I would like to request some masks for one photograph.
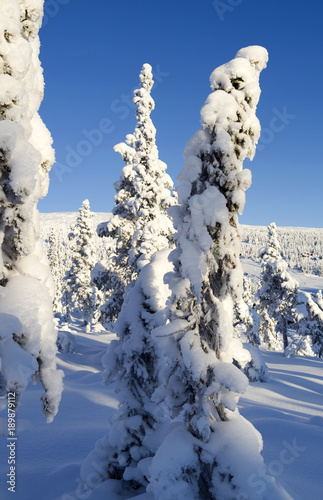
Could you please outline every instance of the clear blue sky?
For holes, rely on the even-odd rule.
[[[269,2],[260,0],[120,0],[116,1],[82,0],[50,0],[45,2],[45,20],[40,35],[42,45],[40,55],[45,77],[45,95],[40,112],[53,137],[57,163],[52,169],[49,193],[39,204],[40,212],[77,211],[84,199],[89,198],[92,211],[107,212],[113,208],[115,192],[112,185],[119,177],[123,164],[121,157],[113,151],[113,146],[134,130],[135,118],[132,102],[133,90],[139,86],[139,73],[144,63],[151,63],[157,84],[151,90],[156,106],[151,116],[157,130],[157,144],[161,159],[167,163],[169,175],[175,179],[183,163],[182,153],[187,141],[200,125],[200,109],[210,91],[209,76],[213,69],[233,58],[240,48],[250,45],[263,45],[269,52],[269,65],[261,74],[261,96],[257,114],[263,127],[260,146],[252,163],[244,166],[252,169],[253,183],[247,194],[247,203],[240,221],[245,224],[266,225],[273,221],[279,225],[323,227],[322,97],[323,67],[322,63],[323,35],[322,25],[323,3],[319,0],[273,0]]]

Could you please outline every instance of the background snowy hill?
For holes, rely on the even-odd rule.
[[[282,256],[287,262],[290,268],[309,274],[313,274],[323,276],[323,228],[278,227],[277,230],[279,239],[282,249]],[[258,254],[261,247],[265,246],[268,235],[266,226],[255,226],[241,225],[242,231],[241,257],[243,258],[260,262]],[[44,240],[48,240],[48,236],[52,230],[61,234],[64,241],[66,241],[71,227],[76,221],[79,212],[57,212],[53,213],[40,214],[41,232]],[[93,223],[95,227],[101,223],[109,220],[111,213],[105,212],[93,212]],[[99,239],[99,245],[102,246],[103,242]]]
[[[277,227],[277,232],[278,237],[282,250],[282,256],[287,262],[290,268],[294,268],[312,274],[323,275],[323,228],[317,228],[281,227]],[[260,261],[258,254],[261,247],[265,246],[268,236],[267,226],[253,226],[241,225],[243,232],[242,236],[241,255],[246,258]]]
[[[66,272],[70,264],[68,259],[69,249],[68,236],[71,231],[72,226],[75,224],[78,216],[78,212],[56,212],[54,213],[40,214],[40,227],[41,235],[47,251],[49,250],[49,235],[54,232],[65,248],[66,254],[66,261],[68,264],[65,270]],[[106,244],[111,242],[110,238],[97,238],[96,242],[97,246],[97,252],[98,260],[104,259],[107,248],[111,248]],[[95,229],[103,222],[107,222],[111,216],[111,213],[92,213],[93,217],[93,225]]]
[[[40,222],[42,235],[47,238],[49,234],[52,229],[59,231],[66,235],[69,233],[71,225],[75,224],[78,212],[55,212],[51,213],[40,213]],[[93,212],[93,224],[97,225],[108,220],[112,213],[97,212]]]

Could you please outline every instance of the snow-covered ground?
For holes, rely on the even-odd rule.
[[[289,359],[285,357],[280,353],[270,352],[263,352],[270,374],[270,381],[264,384],[260,383],[250,384],[246,394],[240,400],[240,412],[262,433],[264,444],[263,455],[269,473],[275,476],[286,488],[294,500],[322,500],[323,482],[323,448],[323,359],[299,356]],[[265,484],[265,480],[258,475],[252,480],[256,490],[261,490]]]
[[[38,386],[30,386],[25,393],[18,417],[17,466],[17,490],[15,496],[16,500],[66,500],[74,498],[89,498],[78,491],[80,463],[92,449],[95,442],[106,433],[108,416],[117,406],[112,387],[101,385],[100,358],[113,334],[102,333],[84,334],[76,325],[71,325],[69,329],[75,336],[77,347],[75,354],[59,354],[58,361],[59,367],[65,371],[64,391],[59,413],[52,424],[46,424],[41,412],[39,399],[43,390]],[[284,358],[280,353],[263,352],[270,371],[270,381],[264,384],[256,383],[250,385],[246,394],[240,401],[240,412],[261,432],[264,442],[264,456],[269,472],[277,477],[287,488],[294,500],[318,500],[322,499],[323,475],[323,360],[307,357]],[[6,440],[3,436],[0,454],[0,498],[4,500],[12,498],[12,493],[7,491],[6,476],[8,472]],[[105,496],[109,485],[104,485],[90,497],[93,500],[115,500],[112,496]],[[256,492],[265,486],[265,480],[255,471],[253,482]],[[4,415],[1,420],[2,432],[6,432],[6,419]]]
[[[80,462],[91,451],[96,440],[106,433],[106,424],[109,414],[117,405],[111,387],[103,386],[101,380],[101,358],[107,345],[114,336],[105,332],[86,334],[76,324],[68,326],[75,336],[77,351],[73,354],[58,354],[58,365],[65,373],[63,394],[59,413],[52,424],[47,424],[41,410],[41,401],[42,389],[40,385],[29,386],[24,395],[18,412],[17,427],[17,490],[14,498],[18,500],[51,500],[58,498],[65,498],[61,495],[66,491],[76,489]],[[8,471],[6,439],[1,437],[2,445],[0,451],[0,500],[12,498],[12,493],[7,491],[6,478]],[[6,415],[1,413],[1,434],[6,435],[7,422]]]
[[[103,330],[86,335],[75,322],[67,327],[76,338],[76,353],[58,353],[58,366],[65,372],[63,397],[58,415],[52,424],[46,424],[41,411],[40,397],[43,391],[39,385],[27,387],[18,413],[17,466],[16,471],[17,487],[14,496],[17,500],[70,500],[74,499],[107,500],[118,500],[122,498],[113,493],[114,483],[105,483],[90,496],[79,491],[80,464],[93,448],[95,441],[105,435],[107,428],[107,419],[117,406],[112,387],[103,385],[101,381],[101,357],[114,335]],[[294,500],[321,500],[323,487],[323,359],[304,357],[285,358],[281,354],[264,351],[264,355],[270,371],[270,381],[266,383],[254,383],[250,385],[246,394],[240,400],[240,412],[262,433],[264,444],[263,454],[269,473],[277,477],[284,485]],[[12,493],[7,490],[7,475],[9,471],[6,432],[7,423],[6,414],[1,413],[0,478],[0,500],[12,498]],[[315,291],[323,287],[323,278],[296,274],[302,289]],[[259,276],[259,264],[249,261],[243,261],[244,271],[250,275]],[[256,472],[251,479],[256,493],[266,487],[266,480]]]

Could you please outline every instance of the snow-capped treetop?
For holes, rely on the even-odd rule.
[[[201,111],[202,128],[191,138],[186,147],[184,153],[185,163],[177,178],[181,184],[179,191],[179,200],[182,204],[188,195],[187,188],[189,183],[194,182],[201,173],[202,163],[201,155],[214,155],[214,162],[221,163],[221,169],[214,169],[214,174],[220,187],[220,192],[229,199],[240,215],[243,211],[245,200],[244,192],[251,184],[251,172],[245,168],[242,172],[242,165],[245,158],[253,158],[260,133],[259,121],[255,114],[255,110],[260,96],[259,73],[266,65],[268,54],[265,48],[259,47],[248,47],[239,51],[234,59],[214,70],[210,77],[211,87],[213,91],[208,97]],[[256,65],[255,60],[256,53],[260,62]],[[193,186],[199,193],[199,185]]]
[[[150,64],[146,63],[144,63],[141,72],[139,76],[142,88],[149,91],[149,93],[154,83],[153,81],[152,68]]]
[[[134,146],[137,153],[137,162],[145,164],[148,160],[148,155],[156,160],[158,159],[158,150],[155,142],[156,130],[151,120],[150,115],[151,111],[155,108],[155,104],[150,94],[153,85],[152,72],[152,67],[148,64],[144,64],[140,76],[141,88],[134,91],[134,96],[133,101],[137,108],[136,111],[137,126],[134,134],[135,140]]]
[[[232,90],[241,88],[241,86],[245,86],[252,82],[253,83],[256,72],[260,73],[264,68],[265,70],[268,60],[268,54],[267,50],[259,46],[251,46],[239,50],[233,60],[215,69],[212,73],[210,77],[211,86],[213,90],[221,88],[227,92]]]
[[[266,263],[270,259],[276,260],[281,258],[281,248],[280,244],[278,240],[277,231],[277,226],[273,221],[268,227],[268,238],[267,245],[259,250],[259,257]]]
[[[79,209],[79,213],[75,224],[72,228],[72,232],[70,236],[71,242],[71,249],[73,252],[73,261],[72,268],[74,269],[73,274],[77,274],[77,271],[82,273],[91,271],[96,263],[96,236],[92,220],[92,215],[90,208],[89,200],[85,199]]]
[[[268,59],[268,52],[263,46],[250,46],[240,49],[236,54],[235,58],[243,58],[247,59],[256,70],[260,72],[267,67]]]
[[[118,314],[123,298],[124,288],[135,279],[140,270],[147,264],[155,251],[167,248],[173,241],[173,226],[171,218],[167,214],[168,208],[177,202],[177,197],[172,193],[173,183],[170,177],[166,172],[167,165],[158,158],[158,150],[156,144],[156,130],[150,117],[151,111],[156,107],[150,94],[153,83],[151,68],[150,64],[144,64],[140,76],[140,88],[134,91],[133,101],[136,106],[136,114],[137,122],[134,133],[126,135],[126,142],[117,144],[114,149],[120,153],[126,164],[122,171],[120,178],[114,185],[116,192],[114,209],[105,229],[100,229],[99,236],[111,236],[116,242],[116,255],[113,259],[113,267],[115,276],[119,276],[119,283],[115,283],[112,287],[115,291],[109,300],[113,303],[113,318]]]
[[[193,284],[195,283],[195,292],[200,289],[207,266],[206,253],[211,248],[212,238],[208,229],[211,225],[220,237],[232,242],[232,248],[239,242],[233,228],[238,228],[237,216],[242,213],[245,202],[245,192],[251,184],[251,172],[247,169],[243,169],[244,158],[253,158],[260,133],[260,125],[255,113],[258,100],[260,95],[259,78],[260,69],[265,66],[268,56],[267,51],[261,47],[249,47],[238,52],[236,58],[213,71],[210,78],[213,91],[208,97],[201,111],[202,126],[188,142],[184,151],[184,164],[177,178],[179,185],[177,189],[181,207],[172,209],[175,227],[182,233],[181,225],[192,242],[189,246],[194,246],[195,259],[185,257],[185,249],[181,258],[183,268]],[[237,280],[242,283],[242,274],[239,266],[233,266],[236,270]],[[226,246],[216,247],[217,254],[224,256]],[[262,62],[256,65],[254,60],[256,53]],[[191,214],[189,222],[187,213]]]
[[[127,165],[123,169],[120,179],[114,186],[117,192],[115,199],[116,206],[112,215],[120,215],[136,222],[138,218],[143,216],[147,219],[155,218],[154,215],[148,213],[151,208],[161,206],[165,212],[176,200],[170,191],[173,187],[173,182],[166,172],[167,165],[158,158],[158,150],[156,144],[156,130],[150,117],[151,111],[155,108],[155,104],[150,94],[153,83],[151,66],[144,63],[140,76],[141,87],[134,91],[133,101],[136,106],[136,116],[137,122],[134,133],[126,135],[126,142],[117,144],[113,149],[120,154]],[[113,217],[107,226],[109,231],[114,224]]]

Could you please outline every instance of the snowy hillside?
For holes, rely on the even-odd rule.
[[[52,424],[47,425],[39,409],[41,392],[40,386],[29,386],[24,396],[18,417],[18,452],[16,500],[73,500],[85,498],[91,500],[119,500],[127,498],[114,493],[114,482],[106,482],[90,496],[80,493],[80,465],[93,448],[94,443],[106,433],[108,418],[118,405],[111,386],[103,386],[101,379],[101,357],[114,335],[102,332],[86,334],[74,323],[69,327],[76,340],[76,352],[72,354],[58,354],[58,366],[65,372],[63,397],[58,415]],[[270,382],[250,384],[246,394],[240,400],[240,412],[262,433],[264,444],[263,455],[270,474],[276,476],[289,492],[293,500],[320,500],[322,496],[323,480],[322,476],[323,460],[322,448],[323,438],[323,359],[305,357],[285,358],[279,353],[263,352],[270,372]],[[4,439],[0,450],[1,500],[13,498],[5,485],[7,470],[7,452]],[[267,485],[262,476],[256,472],[250,480],[256,491],[262,491]],[[1,433],[6,434],[6,418],[1,418]]]
[[[107,421],[116,409],[118,404],[112,386],[103,386],[101,359],[108,345],[116,336],[101,328],[87,335],[76,320],[67,325],[60,327],[72,335],[76,344],[75,353],[58,353],[58,367],[65,372],[63,396],[58,415],[52,424],[47,425],[40,409],[41,387],[29,385],[24,395],[17,419],[17,490],[14,497],[18,500],[73,500],[85,498],[91,500],[125,500],[125,492],[118,494],[118,481],[106,481],[91,494],[81,491],[80,468],[85,458],[93,449],[94,443],[107,432]],[[266,383],[251,383],[239,402],[240,413],[259,430],[263,438],[263,453],[268,473],[279,480],[293,500],[320,500],[322,496],[323,480],[322,476],[323,464],[323,360],[306,356],[284,357],[281,352],[262,351],[269,370],[270,380]],[[43,237],[46,238],[51,229],[59,230],[66,237],[77,213],[41,214]],[[8,469],[8,451],[4,437],[0,452],[0,499],[5,500],[11,498],[11,493],[7,491],[6,476]],[[302,290],[316,292],[323,287],[323,277],[292,271],[292,275],[299,283]],[[243,258],[242,262],[245,275],[257,282],[260,274],[260,263]],[[257,495],[266,491],[266,477],[256,470],[248,480]],[[102,474],[100,464],[96,464],[98,474],[92,473],[90,480],[94,486]],[[0,430],[2,435],[6,436],[7,418],[1,415]],[[95,214],[95,224],[107,220],[109,214]],[[138,496],[141,500],[150,500],[149,494]],[[289,236],[293,235],[293,228],[289,228]],[[253,234],[258,228],[252,228]]]
[[[299,228],[287,227],[281,228],[277,228],[282,248],[282,253],[288,263],[288,255],[294,250],[299,255],[303,255],[316,248],[317,250],[317,258],[316,262],[323,263],[323,260],[319,258],[323,255],[323,229]],[[242,257],[241,259],[244,271],[252,281],[257,282],[261,271],[260,264],[260,260],[258,256],[259,249],[265,245],[267,236],[267,228],[264,226],[253,226],[241,225],[243,231],[242,238],[241,251]],[[76,220],[78,212],[58,212],[54,213],[40,214],[41,233],[44,241],[46,242],[51,231],[58,231],[64,240],[67,240],[67,236]],[[323,274],[319,276],[295,268],[290,270],[290,275],[298,281],[301,290],[313,293],[318,290],[323,289]],[[95,228],[100,224],[109,220],[111,213],[105,212],[93,212],[93,224]],[[304,256],[303,262],[312,260],[310,257],[305,258]],[[102,239],[98,239],[99,245],[103,245]]]
[[[323,289],[323,276],[318,276],[304,273],[300,271],[294,270],[289,270],[290,275],[296,280],[299,284],[300,289],[304,291],[314,293],[319,290]],[[243,269],[246,276],[252,281],[257,282],[259,279],[261,271],[261,267],[259,263],[253,261],[245,258],[241,258]]]
[[[277,227],[277,231],[282,251],[282,256],[288,262],[289,267],[312,274],[323,275],[323,228],[317,228]],[[259,250],[266,244],[267,238],[267,227],[263,226],[252,226],[242,225],[242,238],[241,253],[242,257],[260,261],[259,256]]]
[[[69,246],[68,237],[71,232],[72,227],[75,225],[78,214],[78,212],[60,212],[54,213],[40,214],[40,230],[43,241],[44,242],[47,254],[49,250],[49,237],[51,233],[55,233],[57,236],[59,241],[63,244],[64,249],[64,271],[67,271],[70,264],[69,259]],[[108,243],[112,241],[107,238],[103,240],[102,238],[96,238],[97,255],[99,260],[104,258],[108,248],[110,248]],[[111,215],[110,213],[96,213],[92,212],[92,217],[93,227],[95,232],[99,224],[106,222],[110,219]]]
[[[47,238],[51,230],[59,231],[66,236],[70,231],[71,226],[75,223],[79,212],[57,212],[55,213],[46,213],[40,214],[40,218],[41,232],[44,238]],[[93,212],[93,224],[97,225],[108,220],[111,215],[110,213],[96,212],[98,213]]]
[[[323,228],[309,228],[279,227],[277,228],[282,250],[282,255],[289,265],[289,267],[310,274],[323,275]],[[267,228],[264,226],[255,226],[241,225],[242,233],[241,256],[244,258],[260,261],[258,254],[260,249],[266,244],[267,236]],[[52,230],[60,232],[66,239],[71,227],[75,223],[78,213],[76,212],[61,212],[55,213],[40,214],[41,232],[44,240],[48,239],[48,236]],[[111,213],[97,212],[93,212],[93,222],[94,226],[107,221],[111,217]]]

